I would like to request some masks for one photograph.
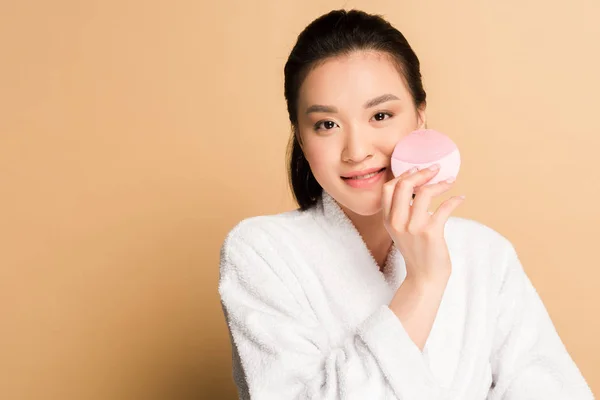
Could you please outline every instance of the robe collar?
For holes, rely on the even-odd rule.
[[[318,201],[315,210],[320,220],[325,222],[324,228],[342,242],[343,248],[347,250],[353,262],[344,266],[354,269],[362,278],[363,299],[369,299],[371,305],[388,304],[406,276],[406,268],[404,258],[395,245],[391,249],[382,272],[358,231],[344,211],[330,194],[324,190]],[[456,308],[461,307],[460,298],[466,297],[466,289],[458,292],[452,283],[457,279],[453,272],[444,294],[435,320],[423,350],[423,354],[432,371],[442,385],[450,388],[453,378],[453,374],[460,360],[451,350],[457,346],[456,341],[460,340],[462,325],[454,323],[454,316],[460,311]],[[450,346],[449,341],[455,342]]]
[[[404,260],[400,252],[395,245],[392,245],[382,271],[379,270],[379,266],[356,227],[337,202],[327,191],[323,190],[322,194],[317,203],[317,211],[322,214],[327,223],[334,229],[344,232],[344,236],[340,236],[353,251],[358,251],[365,254],[367,260],[369,265],[364,265],[364,267],[372,270],[379,278],[384,280],[394,291],[400,286],[406,275],[406,270]]]

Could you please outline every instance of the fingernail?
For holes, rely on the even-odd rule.
[[[448,183],[453,183],[455,180],[455,178],[451,177],[447,179],[444,181]]]
[[[428,169],[433,171],[438,170],[440,166],[438,165],[440,164],[435,164],[431,165]]]
[[[411,174],[417,171],[418,168],[417,167],[413,167],[407,172],[410,174]]]

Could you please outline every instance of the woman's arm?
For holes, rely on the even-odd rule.
[[[389,306],[394,312],[400,320],[404,328],[415,344],[422,350],[429,336],[439,308],[449,277],[450,276],[442,276],[427,281],[423,280],[412,279],[408,276],[398,289]]]
[[[497,328],[491,361],[493,378],[493,387],[488,394],[488,400],[519,400],[523,399],[540,400],[593,400],[593,395],[583,376],[567,351],[557,332],[543,303],[524,270],[512,244],[508,252],[499,295],[499,313],[497,317]]]
[[[300,297],[294,275],[277,262],[276,252],[268,242],[258,246],[249,244],[258,242],[255,234],[252,239],[237,236],[229,237],[222,248],[219,289],[227,323],[242,367],[245,383],[238,383],[240,396],[261,399],[336,399],[397,398],[402,400],[429,399],[433,400],[441,398],[441,390],[428,368],[421,352],[404,328],[400,320],[388,306],[383,305],[361,323],[357,330],[349,334],[342,343],[333,345],[324,321],[317,321],[306,299]]]

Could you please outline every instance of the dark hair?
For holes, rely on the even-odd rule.
[[[298,130],[298,96],[300,87],[310,71],[328,59],[338,56],[347,55],[355,51],[366,50],[373,50],[386,53],[390,56],[406,83],[417,109],[426,103],[426,95],[422,84],[419,60],[402,33],[395,28],[381,16],[357,10],[334,10],[315,19],[299,35],[285,65],[284,72],[284,90],[292,131],[288,147],[287,157],[289,182],[296,200],[303,212],[315,205],[323,190],[316,180],[299,144],[300,136]]]

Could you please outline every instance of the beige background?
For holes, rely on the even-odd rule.
[[[150,1],[130,0],[60,1],[2,0],[0,12],[0,399],[223,399],[235,397],[230,368],[230,347],[217,293],[219,247],[227,231],[243,217],[286,211],[294,207],[286,182],[284,158],[289,130],[283,94],[283,65],[298,33],[315,17],[334,8],[358,8],[386,15],[407,37],[421,58],[429,105],[429,126],[451,135],[463,153],[463,168],[452,194],[468,194],[457,215],[481,221],[505,235],[515,244],[527,271],[543,299],[565,344],[595,392],[600,392],[600,305],[598,247],[600,219],[597,203],[600,193],[598,94],[600,90],[600,4],[597,0],[557,1],[322,1]]]

